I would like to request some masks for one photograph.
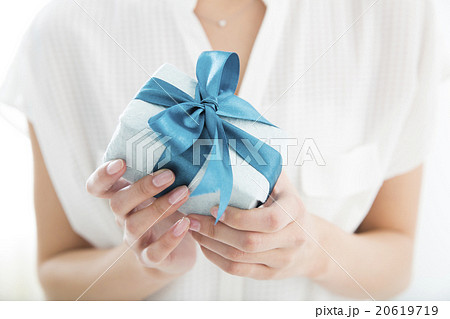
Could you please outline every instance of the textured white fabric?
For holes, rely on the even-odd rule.
[[[383,180],[409,171],[423,161],[431,130],[434,111],[434,83],[436,79],[433,15],[428,1],[398,0],[394,1],[380,0],[337,42],[327,50],[347,29],[373,1],[366,0],[319,1],[315,0],[267,1],[266,15],[253,49],[239,95],[251,103],[271,121],[299,138],[300,145],[307,138],[313,138],[325,161],[326,166],[319,166],[312,160],[301,166],[290,165],[285,169],[301,195],[308,211],[332,222],[347,231],[354,231],[367,213]],[[117,0],[77,0],[101,26],[103,30],[72,0],[52,1],[37,17],[25,37],[0,93],[0,101],[24,111],[34,125],[51,178],[73,229],[97,247],[111,247],[121,242],[121,232],[116,226],[106,200],[93,198],[85,192],[85,181],[98,164],[117,123],[119,115],[152,73],[164,62],[171,63],[192,77],[199,52],[211,49],[203,29],[193,13],[195,1]],[[197,263],[193,270],[149,298],[179,300],[211,299],[282,300],[341,299],[304,278],[294,278],[277,281],[259,281],[229,276],[207,261],[199,251]],[[269,107],[297,78],[296,84],[273,106]],[[133,57],[127,55],[116,42]],[[116,40],[110,39],[105,30]]]

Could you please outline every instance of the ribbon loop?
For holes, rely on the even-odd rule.
[[[271,192],[281,172],[281,155],[272,147],[221,118],[221,116],[253,121],[267,125],[274,126],[259,114],[249,103],[234,95],[239,79],[239,59],[236,53],[219,51],[208,51],[201,54],[198,60],[196,71],[198,83],[196,89],[195,99],[169,83],[157,78],[151,78],[135,98],[146,102],[162,106],[167,108],[148,120],[150,128],[163,136],[171,137],[165,144],[167,148],[165,152],[170,149],[171,155],[171,161],[161,167],[170,169],[175,173],[176,181],[158,197],[181,185],[189,185],[200,170],[206,164],[206,170],[199,184],[191,195],[193,196],[220,191],[220,202],[216,222],[219,220],[230,200],[233,187],[233,177],[229,154],[229,147],[233,147],[237,153],[268,180]],[[203,150],[206,156],[200,156],[200,163],[193,163],[193,146],[199,138],[211,141]],[[255,150],[249,150],[247,145],[258,145],[258,159],[253,156]],[[230,139],[236,140],[235,147],[228,143]],[[160,160],[155,165],[154,170],[158,167]],[[160,159],[166,158],[163,153]]]
[[[239,78],[239,69],[240,67],[238,55],[232,52],[214,51],[206,51],[201,54],[198,59],[196,69],[196,75],[197,77],[199,90],[202,98],[210,96],[218,96],[224,94],[234,94],[235,90],[236,90]]]

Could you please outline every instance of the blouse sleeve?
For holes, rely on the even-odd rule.
[[[0,114],[8,118],[9,118],[11,114],[10,109],[5,107],[12,107],[24,114],[29,121],[33,122],[32,107],[32,101],[36,99],[35,92],[35,85],[31,85],[33,81],[33,76],[31,72],[33,63],[33,54],[30,53],[39,49],[34,46],[31,37],[30,30],[28,30],[23,39],[5,78],[0,88],[0,102],[1,106],[0,110]]]
[[[420,37],[419,50],[417,68],[417,77],[415,94],[407,114],[403,121],[401,130],[393,152],[387,167],[386,179],[403,174],[413,169],[422,164],[426,157],[433,137],[434,126],[437,107],[437,87],[440,76],[437,63],[436,36],[434,9],[430,1],[424,1],[418,10],[423,10],[422,33]]]
[[[89,18],[70,0],[59,0],[50,2],[35,18],[23,39],[17,54],[0,89],[0,104],[11,106],[24,113],[33,126],[50,178],[67,217],[74,231],[96,246],[101,247],[110,247],[120,243],[121,234],[120,229],[116,227],[106,202],[89,195],[85,190],[85,182],[98,163],[98,150],[102,150],[104,130],[101,110],[95,103],[96,95],[92,93],[103,88],[96,79],[104,74],[90,65],[89,61],[99,56],[96,49],[85,45],[92,38],[86,35],[97,34],[92,32],[97,26],[89,22]]]
[[[74,19],[78,16],[69,16],[69,1],[52,1],[43,8],[36,16],[31,23],[23,37],[16,54],[9,68],[4,80],[0,85],[0,105],[12,107],[23,113],[30,122],[35,123],[41,112],[50,112],[56,96],[56,89],[61,81],[66,81],[67,73],[64,69],[64,62],[68,62],[69,52],[74,49],[70,45],[71,31],[63,21],[69,18]]]
[[[59,80],[49,78],[58,74],[52,72],[58,63],[58,59],[53,54],[55,46],[55,30],[58,30],[58,15],[56,11],[61,5],[56,5],[52,2],[41,10],[31,23],[22,39],[16,54],[0,87],[0,114],[7,115],[11,114],[9,106],[16,109],[25,115],[28,121],[35,123],[37,113],[44,111],[42,108],[48,108],[49,92],[49,83]]]

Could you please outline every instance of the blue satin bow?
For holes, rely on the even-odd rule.
[[[239,77],[239,59],[236,53],[217,51],[208,51],[201,54],[197,63],[196,72],[198,83],[196,87],[195,99],[171,84],[157,78],[150,79],[135,98],[167,108],[149,119],[148,124],[153,131],[169,137],[165,144],[166,148],[165,153],[170,149],[170,161],[161,167],[170,169],[175,173],[176,179],[173,185],[158,196],[160,196],[181,185],[189,185],[206,161],[206,156],[201,156],[199,165],[193,165],[193,144],[199,139],[204,139],[210,141],[202,150],[202,154],[209,154],[206,171],[200,183],[191,195],[192,196],[220,191],[220,202],[216,222],[219,220],[230,200],[233,186],[233,178],[228,147],[232,147],[237,153],[269,181],[271,192],[281,172],[281,166],[282,160],[280,154],[270,146],[221,118],[226,117],[259,122],[267,125],[274,126],[260,115],[248,102],[234,95]],[[259,160],[255,159],[248,147],[248,141],[253,145],[258,145]],[[160,161],[166,157],[164,153],[154,167],[155,171]]]

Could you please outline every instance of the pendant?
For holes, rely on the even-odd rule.
[[[225,27],[227,25],[227,21],[224,19],[218,21],[218,25],[221,27]]]

